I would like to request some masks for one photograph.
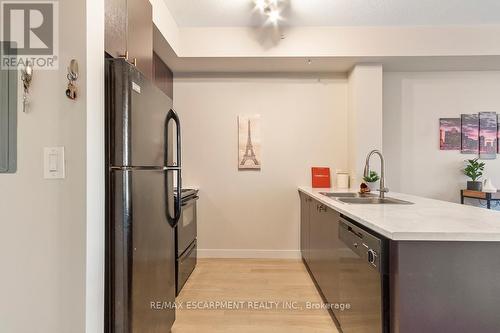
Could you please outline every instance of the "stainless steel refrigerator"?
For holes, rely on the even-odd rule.
[[[106,161],[107,178],[106,268],[106,327],[108,333],[144,333],[169,332],[175,318],[175,263],[174,230],[181,212],[180,200],[174,194],[175,188],[181,189],[180,126],[178,116],[172,109],[172,100],[145,78],[138,70],[123,59],[106,59]]]

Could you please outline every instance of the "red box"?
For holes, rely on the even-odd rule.
[[[326,167],[313,167],[311,168],[312,174],[312,187],[315,188],[330,188],[331,186],[330,173],[330,168]]]

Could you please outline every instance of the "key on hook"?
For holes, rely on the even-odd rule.
[[[78,63],[76,59],[72,59],[69,66],[68,67],[68,72],[67,76],[68,82],[68,86],[66,92],[66,96],[70,99],[75,100],[77,97],[77,88],[75,84],[74,83],[78,78],[79,72]]]
[[[26,113],[26,107],[28,103],[29,105],[29,97],[28,99],[29,91],[29,87],[30,87],[33,76],[33,68],[31,64],[32,63],[28,61],[25,67],[22,71],[21,79],[23,83],[24,92],[23,93],[23,112]]]

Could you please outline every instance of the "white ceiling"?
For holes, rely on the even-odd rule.
[[[283,13],[285,20],[280,24],[292,26],[387,26],[410,25],[458,25],[489,24],[500,23],[500,0],[281,0],[289,2],[288,7]],[[204,27],[257,26],[262,24],[262,19],[253,8],[253,0],[164,0],[177,23],[181,27]]]

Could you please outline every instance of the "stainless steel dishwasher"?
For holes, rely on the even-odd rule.
[[[342,247],[339,252],[340,272],[339,288],[340,292],[340,303],[347,304],[351,307],[335,315],[338,320],[343,333],[384,333],[389,332],[388,323],[388,297],[384,297],[389,276],[385,272],[386,266],[385,240],[341,217],[339,225],[339,237],[342,242]]]

